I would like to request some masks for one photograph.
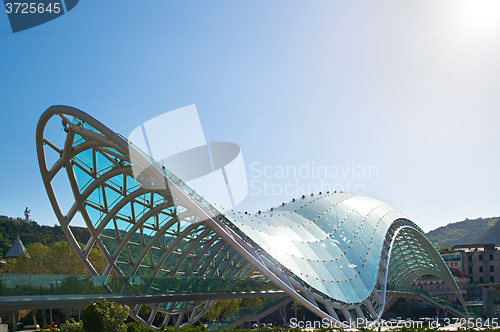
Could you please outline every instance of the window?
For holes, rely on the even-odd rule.
[[[483,273],[483,266],[480,266],[479,269],[479,273]]]
[[[494,283],[494,276],[490,276],[490,282],[493,283]]]
[[[473,277],[470,277],[469,280],[470,283],[473,283]]]
[[[490,265],[490,272],[494,272],[494,266],[492,265]]]
[[[490,254],[489,257],[490,260],[494,260],[494,255],[492,254]]]
[[[468,267],[469,273],[473,273],[473,267],[471,266]]]
[[[479,259],[478,257],[479,261],[481,261],[483,260],[483,255],[479,255]]]
[[[473,256],[471,255],[468,256],[468,261],[471,262],[473,261]]]
[[[484,283],[484,278],[482,277],[480,277],[479,280],[480,283]]]

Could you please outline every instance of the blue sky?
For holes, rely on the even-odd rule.
[[[471,218],[500,215],[499,166],[500,72],[500,5],[494,1],[387,1],[367,4],[356,1],[147,1],[107,1],[82,1],[70,12],[55,20],[24,32],[12,34],[6,14],[0,14],[0,136],[3,159],[0,168],[0,215],[20,216],[28,205],[36,222],[51,225],[57,223],[45,193],[39,173],[35,148],[35,128],[40,115],[49,105],[62,104],[77,107],[89,113],[116,131],[127,135],[137,126],[162,113],[195,103],[208,141],[236,142],[242,149],[249,181],[249,195],[237,209],[252,211],[269,208],[298,196],[301,185],[313,184],[355,190],[381,200],[400,210],[427,231],[450,222]],[[312,165],[339,170],[339,177],[282,177],[275,172],[281,167],[307,167],[312,172]],[[264,180],[276,190],[265,195]],[[257,176],[267,165],[270,177]],[[287,185],[293,194],[277,193]],[[357,171],[374,169],[370,177]]]

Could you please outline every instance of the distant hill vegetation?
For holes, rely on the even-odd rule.
[[[25,246],[38,242],[44,245],[49,245],[55,242],[68,241],[60,226],[41,226],[34,222],[30,224],[25,223],[23,219],[4,216],[0,216],[0,257],[4,257],[7,253],[18,234],[21,240]],[[90,236],[88,230],[82,227],[70,227],[77,241],[86,244]]]
[[[446,246],[451,247],[455,245],[468,244],[478,244],[493,243],[500,246],[500,217],[489,218],[467,219],[463,221],[448,224],[448,225],[440,227],[427,233],[427,235],[436,246],[437,247]]]
[[[494,217],[490,218],[481,218],[461,221],[449,224],[438,228],[427,233],[427,235],[437,248],[444,246],[452,247],[454,245],[478,243],[476,244],[493,243],[500,246],[500,217]],[[55,242],[68,241],[60,226],[41,226],[34,222],[30,224],[26,224],[23,218],[13,218],[0,215],[0,258],[5,256],[18,234],[25,246],[38,242],[47,246]],[[82,227],[70,227],[77,241],[81,243],[86,244],[89,238],[89,233],[87,229]]]

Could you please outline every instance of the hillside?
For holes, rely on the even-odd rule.
[[[474,240],[474,243],[493,243],[497,245],[500,245],[500,222],[496,222],[494,225],[489,228]],[[500,219],[500,218],[496,218],[496,219]]]
[[[437,247],[446,246],[451,247],[458,244],[481,243],[494,243],[500,246],[500,217],[468,219],[459,222],[451,223],[445,226],[440,227],[427,233],[427,235]],[[64,241],[68,241],[60,226],[40,226],[35,222],[31,224],[26,224],[22,218],[13,218],[0,215],[0,258],[2,258],[8,251],[18,234],[25,246],[34,243],[39,242],[45,245],[49,245],[55,242]],[[85,244],[88,240],[89,236],[88,229],[81,227],[71,227],[73,233],[77,241]]]
[[[463,221],[448,224],[448,225],[440,227],[427,233],[427,235],[437,247],[446,246],[451,247],[458,244],[481,243],[491,243],[500,244],[500,217],[489,218],[467,219]]]
[[[66,238],[60,226],[41,226],[34,222],[31,224],[26,224],[23,219],[4,216],[0,216],[0,257],[3,257],[7,253],[18,234],[21,240],[25,246],[34,243],[39,242],[45,245],[49,245],[55,242],[65,241],[67,242]],[[89,237],[89,233],[86,228],[78,227],[71,227],[73,233],[77,241],[82,243],[86,243]]]

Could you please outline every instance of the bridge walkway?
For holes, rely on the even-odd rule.
[[[216,277],[209,278],[199,277],[155,277],[151,278],[135,277],[131,278],[114,276],[76,276],[54,275],[25,275],[3,274],[0,277],[0,311],[9,310],[84,307],[91,302],[105,300],[112,301],[122,304],[164,303],[168,302],[199,301],[210,299],[217,299],[283,297],[285,293],[264,278],[238,278],[228,279]]]

